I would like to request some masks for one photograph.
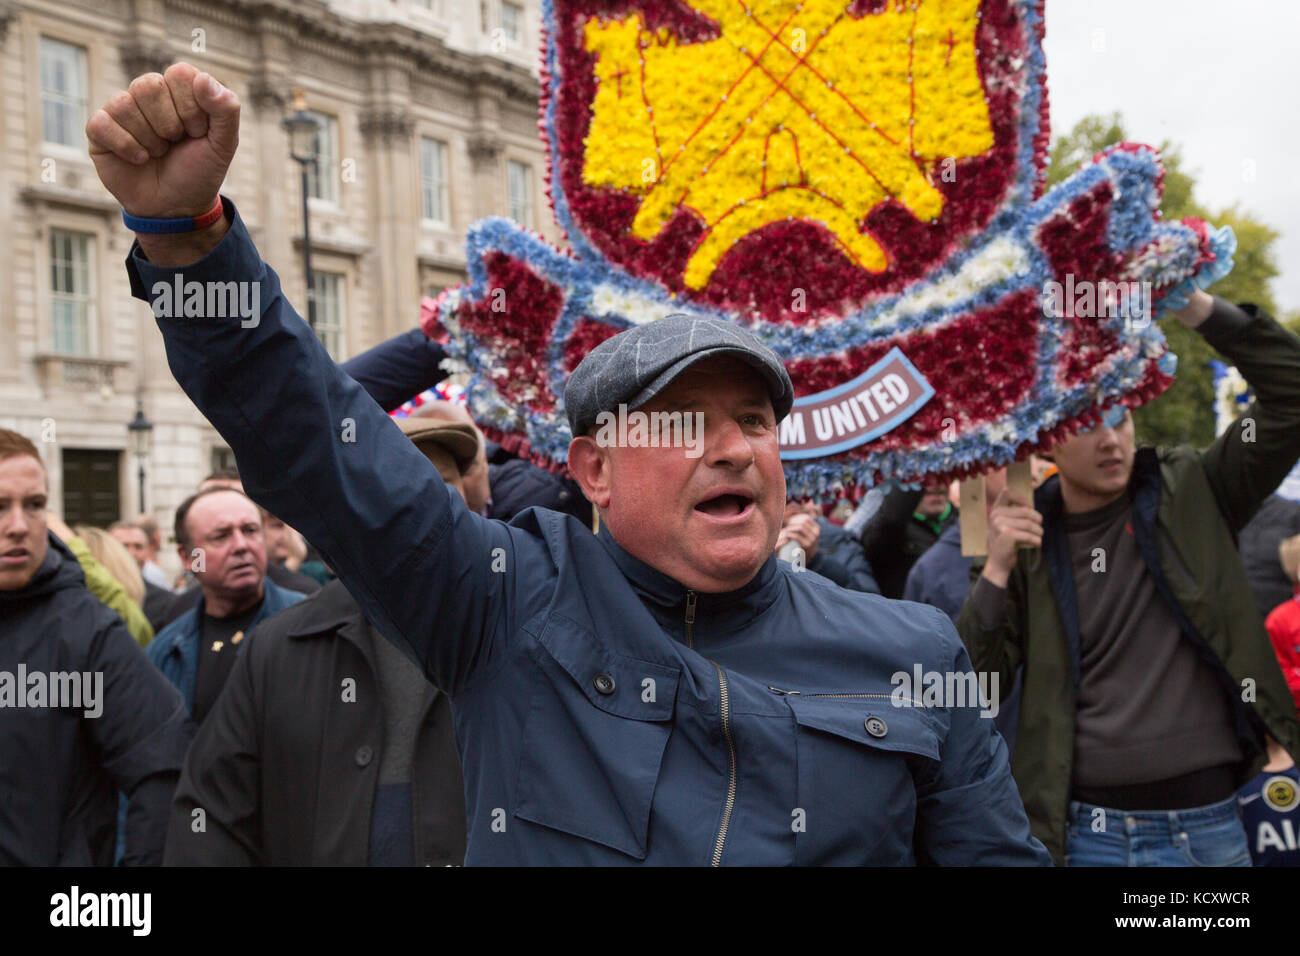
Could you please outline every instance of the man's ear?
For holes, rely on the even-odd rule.
[[[579,436],[572,439],[568,452],[568,467],[587,498],[599,511],[608,508],[612,495],[610,485],[610,466],[604,450],[589,436]]]

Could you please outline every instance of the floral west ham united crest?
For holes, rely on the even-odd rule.
[[[480,221],[468,235],[469,282],[426,304],[424,325],[472,375],[466,392],[472,413],[505,447],[560,469],[570,438],[561,403],[566,377],[591,347],[621,330],[675,311],[723,318],[749,328],[784,358],[799,398],[781,434],[790,494],[823,498],[857,494],[878,482],[958,477],[1011,461],[1100,419],[1109,410],[1150,400],[1170,383],[1174,364],[1153,318],[1229,270],[1234,238],[1199,221],[1163,222],[1158,217],[1162,168],[1151,148],[1123,143],[1044,195],[1048,130],[1041,3],[1030,0],[546,0],[541,129],[549,151],[549,199],[570,248],[562,252],[503,218]]]

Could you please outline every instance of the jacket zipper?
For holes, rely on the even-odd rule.
[[[727,795],[712,857],[712,866],[719,867],[731,816],[734,806],[737,788],[737,766],[736,753],[729,720],[729,697],[728,688],[724,672],[716,662],[710,661],[718,672],[720,692],[720,713],[724,736],[727,743],[729,754],[729,779]]]
[[[730,726],[729,691],[725,675],[721,667],[715,662],[710,660],[718,674],[720,698],[720,715],[724,737],[728,746],[729,767],[728,788],[710,865],[716,867],[720,866],[731,816],[734,808],[737,790],[737,757]],[[698,596],[696,592],[688,590],[686,595],[685,616],[685,634],[687,646],[693,648],[695,615]]]
[[[685,617],[685,634],[687,646],[693,648],[694,627],[696,606],[698,596],[696,592],[688,590],[686,594]]]
[[[768,684],[769,690],[783,696],[799,696],[807,698],[860,698],[893,699],[894,694],[870,693],[851,693],[847,692],[835,693],[805,693],[798,691],[781,689]],[[922,702],[912,698],[906,698],[915,706],[925,706]]]
[[[867,693],[814,693],[806,694],[802,692],[793,690],[785,690],[769,685],[769,690],[784,696],[791,696],[839,698],[891,698],[893,694]]]

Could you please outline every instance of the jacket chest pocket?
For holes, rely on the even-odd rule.
[[[913,836],[917,807],[915,775],[931,768],[939,759],[939,739],[933,724],[922,708],[893,707],[888,694],[856,697],[786,696],[795,720],[797,737],[797,790],[802,830],[796,829],[796,862],[801,865],[913,864]]]
[[[662,759],[670,733],[680,669],[612,653],[594,634],[569,620],[553,614],[537,637],[538,680],[525,724],[514,817],[602,845],[639,860],[646,858],[649,817]]]

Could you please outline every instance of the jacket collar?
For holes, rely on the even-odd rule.
[[[13,604],[46,597],[57,591],[85,586],[85,577],[78,559],[56,535],[47,531],[47,552],[41,564],[23,587],[8,591],[0,591],[0,604]]]
[[[286,632],[286,636],[292,638],[314,637],[346,625],[358,626],[362,619],[361,611],[341,581],[335,580],[300,604],[294,614],[295,622]]]
[[[295,616],[295,623],[285,632],[289,639],[303,639],[337,634],[357,647],[373,668],[371,636],[360,608],[341,580],[335,580],[299,604]]]
[[[596,536],[619,569],[651,611],[661,618],[679,619],[685,606],[688,590],[683,584],[634,557],[617,543],[603,524]],[[733,591],[711,594],[699,593],[696,599],[696,617],[727,618],[738,614],[747,619],[764,610],[775,600],[779,591],[780,574],[776,557],[772,553],[748,583]]]
[[[202,592],[195,606],[163,629],[156,637],[154,643],[158,644],[161,652],[168,654],[183,654],[183,648],[192,643],[197,647],[197,639],[201,633],[206,606]],[[264,592],[261,606],[249,626],[248,631],[266,618],[292,605],[294,592],[279,587],[267,576],[264,580]]]
[[[1153,502],[1158,505],[1160,476],[1159,455],[1154,447],[1141,447],[1136,450],[1128,488],[1134,507],[1151,507]],[[1034,492],[1034,505],[1043,515],[1045,525],[1061,521],[1064,512],[1063,495],[1061,491],[1059,474],[1053,474]]]
[[[294,622],[285,630],[285,637],[295,640],[337,636],[354,645],[375,675],[379,671],[374,656],[374,642],[387,639],[381,635],[375,635],[356,602],[341,580],[335,580],[294,607]],[[421,722],[426,718],[428,708],[442,693],[431,681],[426,681]]]

